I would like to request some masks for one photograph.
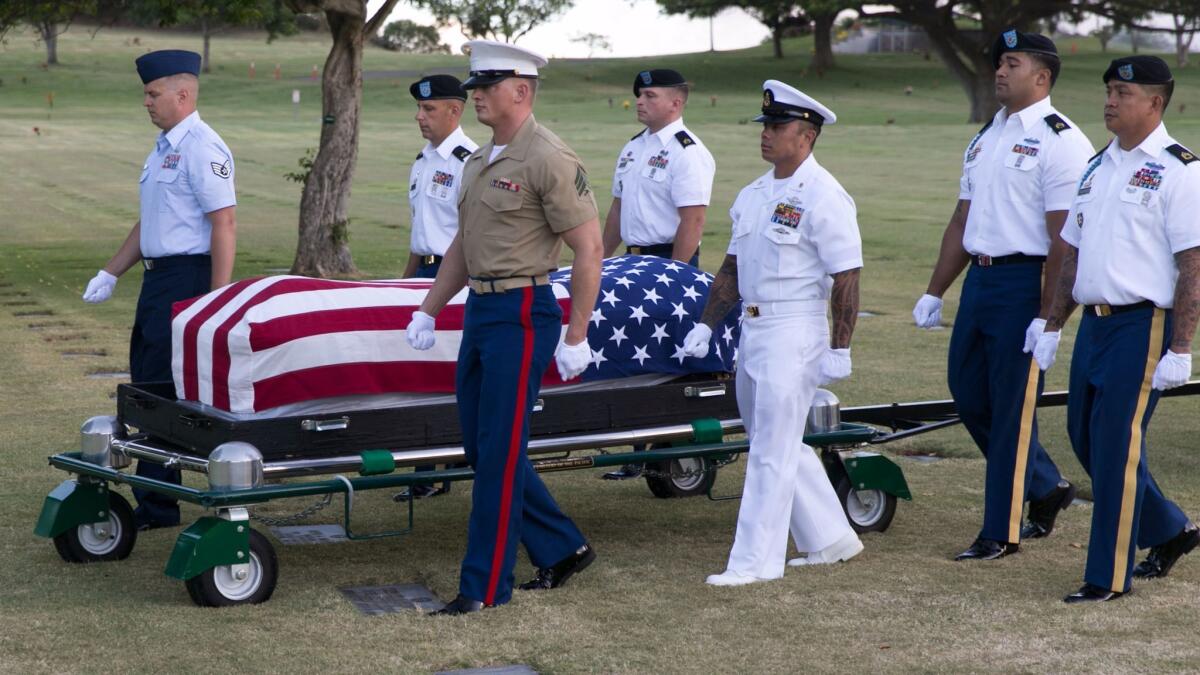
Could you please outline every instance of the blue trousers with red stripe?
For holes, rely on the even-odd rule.
[[[211,258],[206,255],[173,256],[154,269],[145,272],[138,300],[130,347],[130,374],[133,383],[172,381],[171,360],[172,355],[171,312],[173,303],[208,293],[211,287]],[[178,502],[173,498],[134,487],[133,492],[138,504],[135,514],[136,521],[166,525],[177,524],[180,520]],[[181,479],[180,471],[154,462],[138,461],[136,475],[179,484]]]
[[[571,555],[586,542],[581,532],[560,509],[531,465],[526,454],[531,409],[540,388],[540,380],[552,358],[560,336],[562,314],[550,286],[537,286],[490,294],[470,293],[466,304],[463,335],[457,364],[456,389],[466,460],[475,470],[467,549],[462,565],[459,594],[492,606],[510,601],[517,544],[523,543],[535,567],[549,567]]]
[[[1017,544],[1023,505],[1028,498],[1042,498],[1057,486],[1062,476],[1038,440],[1035,406],[1043,385],[1041,373],[1029,355],[1022,352],[1026,327],[1039,314],[1042,266],[1036,262],[982,267],[972,265],[965,279],[949,348],[948,384],[962,422],[986,459],[984,520],[980,538]]]
[[[1068,406],[1068,431],[1077,457],[1089,475],[1093,484],[1094,506],[1084,581],[1119,592],[1128,591],[1136,548],[1146,548],[1167,542],[1184,528],[1189,520],[1179,507],[1164,496],[1147,467],[1145,434],[1160,394],[1150,386],[1155,367],[1171,341],[1172,319],[1170,310],[1147,308],[1100,317],[1084,314],[1072,357]]]

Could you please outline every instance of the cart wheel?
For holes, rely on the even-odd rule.
[[[64,532],[53,539],[56,550],[64,561],[74,563],[83,563],[122,560],[129,556],[136,542],[137,533],[132,510],[128,502],[119,494],[109,491],[108,520],[97,523],[80,525]]]
[[[645,479],[652,494],[658,498],[682,498],[706,495],[715,481],[717,470],[710,467],[710,461],[702,458],[682,458],[661,462],[647,463],[644,467],[650,471],[668,475],[660,477],[647,474]],[[676,477],[675,474],[686,472],[693,472],[707,468],[703,473],[684,477]],[[654,445],[651,449],[671,446]]]
[[[265,536],[251,528],[249,536],[250,559],[243,579],[234,578],[233,566],[226,565],[214,567],[184,582],[190,596],[197,606],[220,607],[262,603],[270,598],[276,586],[278,571],[276,555],[272,546]]]
[[[897,500],[895,496],[878,489],[857,490],[852,488],[850,481],[847,477],[842,477],[834,487],[852,528],[858,533],[881,532],[887,530],[895,514]]]

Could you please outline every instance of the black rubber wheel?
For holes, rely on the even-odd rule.
[[[99,523],[80,525],[61,534],[53,539],[56,550],[64,561],[72,563],[84,563],[122,560],[129,556],[136,542],[137,536],[137,529],[134,522],[133,511],[128,502],[120,495],[109,490],[108,495],[108,505],[107,520]]]
[[[898,498],[879,489],[854,490],[848,477],[843,476],[836,483],[834,487],[852,528],[859,534],[870,532],[882,532],[888,529],[894,517]]]
[[[650,490],[655,497],[664,499],[693,497],[706,495],[715,482],[717,469],[712,468],[709,460],[701,458],[684,458],[666,461],[647,463],[644,468],[652,471],[667,474],[705,469],[704,473],[686,477],[662,477],[645,475],[645,479]],[[669,445],[654,445],[651,449],[670,447]]]
[[[250,558],[244,579],[234,578],[233,566],[217,566],[185,581],[187,591],[195,604],[206,607],[223,607],[262,603],[270,598],[277,584],[278,566],[275,552],[267,537],[252,529],[249,533]]]

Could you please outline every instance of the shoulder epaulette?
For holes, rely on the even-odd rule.
[[[1089,164],[1102,156],[1110,145],[1112,141],[1111,141],[1104,146],[1095,154],[1088,160]]]
[[[1055,134],[1060,134],[1064,131],[1070,129],[1070,125],[1057,114],[1051,114],[1044,117],[1043,119]]]
[[[461,145],[456,147],[452,151],[453,156],[457,158],[460,161],[465,161],[473,152]]]
[[[423,158],[423,151],[417,154],[415,158],[417,160],[419,160]]]
[[[685,148],[695,144],[695,141],[685,130],[681,130],[675,134],[675,137],[681,146]]]
[[[631,141],[636,139],[641,136],[646,132],[646,129],[642,129],[636,134],[630,138]]]
[[[978,137],[982,136],[990,127],[993,123],[994,119],[991,119],[980,128],[977,132],[975,136]]]
[[[1185,165],[1189,164],[1197,160],[1197,156],[1185,147],[1179,144],[1175,144],[1165,148],[1169,153],[1175,157]]]

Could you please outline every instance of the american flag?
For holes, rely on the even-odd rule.
[[[174,305],[172,324],[172,368],[177,397],[240,413],[253,413],[288,404],[333,397],[416,392],[453,392],[455,362],[461,340],[467,290],[460,291],[437,316],[435,347],[426,351],[413,350],[405,340],[405,329],[433,281],[425,279],[354,282],[291,276],[271,276],[244,280]],[[729,372],[733,368],[737,339],[736,308],[715,333],[709,355],[703,360],[683,356],[682,339],[699,318],[713,277],[685,264],[651,257],[628,256],[604,261],[601,294],[592,313],[588,336],[594,362],[581,377],[586,381],[651,373]],[[570,314],[569,268],[552,274],[552,287],[566,320]],[[543,377],[543,386],[564,385],[553,362]]]

